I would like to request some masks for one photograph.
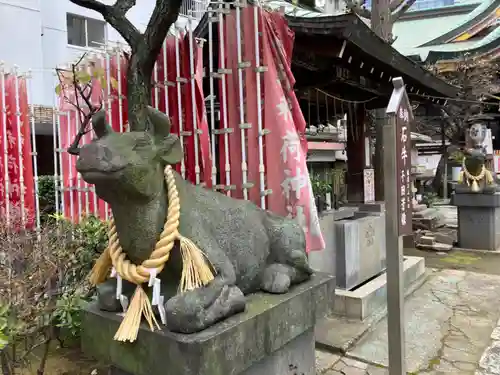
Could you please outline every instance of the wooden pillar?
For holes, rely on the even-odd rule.
[[[384,158],[383,153],[384,149],[383,134],[383,127],[387,120],[385,110],[385,108],[381,108],[379,109],[373,110],[374,119],[375,123],[376,133],[374,160],[373,162],[375,171],[375,197],[376,201],[385,201],[384,186]]]
[[[367,159],[366,144],[365,138],[369,136],[365,124],[365,108],[361,105],[352,105],[349,107],[350,113],[347,114],[347,172],[347,199],[349,203],[363,203],[365,198],[364,193],[364,171]]]

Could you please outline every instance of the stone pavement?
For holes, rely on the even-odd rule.
[[[410,374],[500,375],[500,327],[497,328],[500,312],[499,304],[500,296],[500,276],[446,269],[433,272],[426,283],[405,301],[406,324],[406,347],[407,369]],[[347,359],[324,352],[318,352],[318,372],[329,375],[340,374],[358,374],[373,375],[386,374],[388,361],[387,336],[387,318],[383,318],[347,351]]]
[[[317,350],[316,353],[316,366],[318,375],[383,375],[388,374],[388,370],[386,368],[369,364],[349,358],[326,352]]]
[[[492,341],[491,345],[485,350],[480,360],[479,365],[479,371],[476,372],[476,375],[500,375],[500,320],[499,320],[496,327],[491,334],[490,337]]]

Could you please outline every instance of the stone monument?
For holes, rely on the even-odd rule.
[[[472,144],[471,148],[465,150],[461,174],[452,199],[453,204],[458,207],[458,246],[461,248],[487,250],[497,250],[500,246],[500,190],[491,172],[486,168],[486,157],[484,145],[484,140],[486,136],[486,125],[482,122],[480,116],[475,116],[469,128],[469,138]]]
[[[317,318],[326,315],[332,307],[336,278],[313,273],[308,264],[303,230],[295,221],[272,214],[247,201],[237,200],[187,182],[170,167],[184,157],[179,139],[170,133],[170,120],[159,111],[149,108],[151,128],[143,132],[116,133],[106,124],[104,111],[94,115],[93,122],[96,139],[78,150],[77,169],[87,183],[94,184],[98,196],[110,204],[113,213],[109,233],[109,245],[94,267],[92,281],[97,285],[98,301],[85,312],[82,340],[84,350],[95,357],[112,364],[112,374],[155,375],[289,374],[292,370],[305,375],[315,375],[313,330]],[[147,324],[140,325],[143,315]]]

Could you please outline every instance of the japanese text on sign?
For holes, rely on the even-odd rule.
[[[398,218],[399,235],[412,234],[412,197],[411,174],[411,149],[410,110],[406,101],[402,101],[396,115],[396,150],[397,180]]]

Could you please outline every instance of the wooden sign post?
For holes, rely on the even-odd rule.
[[[406,375],[405,350],[404,317],[403,253],[402,236],[412,234],[412,195],[411,172],[411,132],[410,125],[413,119],[412,111],[402,77],[393,78],[394,88],[387,108],[388,120],[384,127],[383,137],[384,153],[384,174],[386,217],[387,285],[389,367],[389,375]]]

